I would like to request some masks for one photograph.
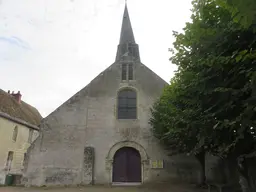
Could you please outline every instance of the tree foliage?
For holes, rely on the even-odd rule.
[[[254,25],[254,29],[255,29],[256,17],[256,1],[254,0],[217,0],[217,4],[223,8],[227,9],[232,15],[234,22],[239,23],[242,27],[247,28],[251,26],[252,25]]]
[[[192,14],[191,18],[193,22],[187,23],[182,33],[173,32],[176,39],[174,43],[174,54],[170,60],[178,66],[178,70],[161,97],[152,108],[152,116],[150,123],[152,124],[154,133],[166,147],[175,153],[187,153],[198,154],[206,151],[224,157],[229,156],[238,157],[245,154],[248,154],[256,150],[256,139],[255,134],[256,120],[256,40],[255,27],[253,21],[256,12],[245,12],[240,0],[233,1],[215,0],[194,0]],[[251,10],[256,9],[255,0],[242,0],[251,3]]]

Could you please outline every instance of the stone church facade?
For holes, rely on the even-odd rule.
[[[35,186],[89,184],[139,184],[143,183],[169,180],[182,176],[182,170],[177,163],[187,162],[187,157],[183,158],[179,157],[179,161],[169,157],[159,144],[156,138],[152,135],[149,123],[150,115],[150,108],[160,95],[167,83],[158,76],[143,64],[140,60],[139,48],[135,41],[133,32],[127,8],[125,7],[121,32],[120,41],[118,46],[116,58],[114,63],[101,73],[84,88],[68,100],[43,120],[40,126],[41,131],[38,138],[29,149],[24,176],[24,181],[27,186],[33,185]],[[186,175],[193,179],[198,178],[197,163],[192,163],[189,174],[186,167]]]

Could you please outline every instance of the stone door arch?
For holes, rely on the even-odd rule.
[[[147,154],[144,148],[139,144],[135,142],[131,141],[126,141],[122,142],[119,142],[112,146],[109,151],[106,158],[106,169],[108,170],[109,176],[109,183],[112,183],[113,181],[113,167],[114,157],[117,151],[122,148],[132,148],[138,151],[139,155],[140,155],[141,167],[141,183],[143,183],[147,178],[149,167],[149,159]]]

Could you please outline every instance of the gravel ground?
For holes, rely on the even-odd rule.
[[[134,187],[120,187],[100,186],[96,186],[76,187],[48,187],[36,188],[32,187],[30,188],[18,187],[0,187],[0,192],[41,192],[45,191],[54,192],[204,192],[207,190],[199,190],[192,186],[183,184],[160,184],[156,185],[146,185]]]

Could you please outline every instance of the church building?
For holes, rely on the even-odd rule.
[[[24,174],[24,181],[27,186],[74,185],[79,184],[83,185],[92,184],[131,185],[135,185],[150,182],[165,181],[178,176],[177,168],[173,168],[174,162],[152,134],[149,122],[151,115],[150,109],[154,103],[160,96],[167,83],[141,62],[140,57],[139,47],[135,40],[128,12],[127,6],[125,6],[122,23],[120,39],[115,60],[115,62],[102,72],[86,86],[68,100],[54,111],[50,115],[43,119],[40,125],[40,135],[28,150],[28,157]]]

